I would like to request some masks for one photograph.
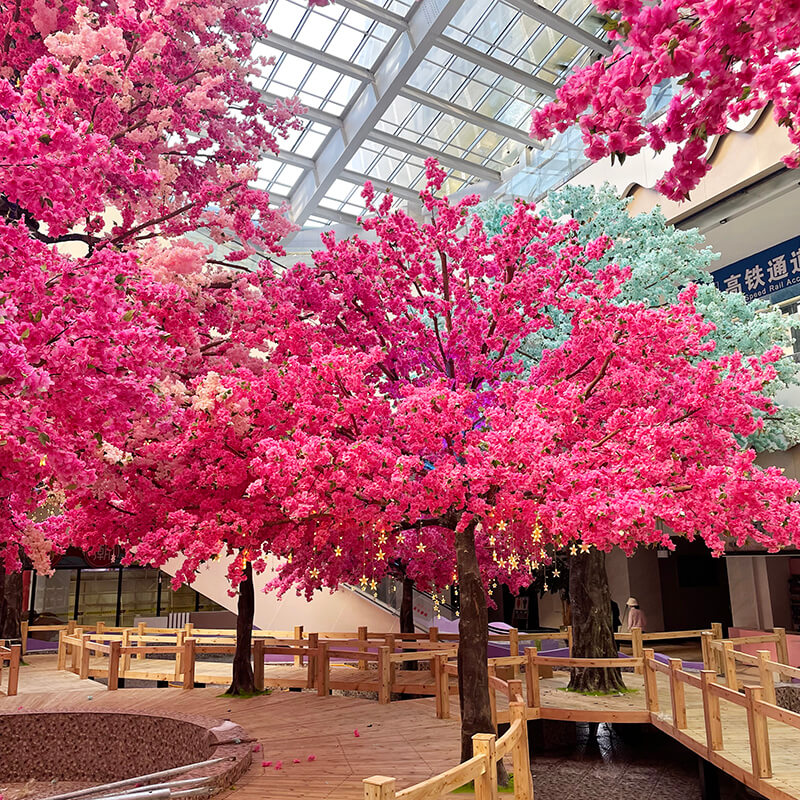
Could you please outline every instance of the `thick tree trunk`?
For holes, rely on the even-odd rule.
[[[0,568],[0,639],[8,639],[19,640],[21,636],[21,625],[23,598],[23,577],[22,572],[7,573]]]
[[[233,661],[233,669],[232,682],[226,693],[231,695],[252,694],[257,691],[251,662],[252,634],[254,615],[254,588],[252,566],[248,560],[244,568],[244,579],[239,585],[239,593],[237,607],[237,629],[236,648]]]
[[[570,562],[569,588],[572,616],[573,658],[617,658],[617,650],[612,628],[611,600],[605,564],[605,554],[592,547],[589,552],[572,556]],[[586,692],[615,692],[625,688],[619,668],[587,668],[572,670],[569,689]]]
[[[458,677],[461,718],[461,760],[465,761],[472,757],[472,736],[477,733],[494,733],[489,696],[488,673],[488,619],[486,597],[481,579],[474,538],[476,524],[473,520],[463,531],[456,532],[455,539],[460,598],[459,642],[458,651]],[[498,762],[498,782],[504,785],[508,782],[508,776],[502,762]]]

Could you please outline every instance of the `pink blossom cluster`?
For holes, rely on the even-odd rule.
[[[797,167],[800,162],[800,54],[800,2],[796,0],[657,0],[594,0],[598,11],[607,14],[609,37],[619,43],[611,54],[573,73],[557,91],[557,99],[532,114],[531,136],[544,140],[578,121],[589,158],[596,160],[615,155],[622,157],[640,152],[645,146],[659,152],[671,143],[679,145],[672,166],[656,185],[658,190],[675,201],[686,197],[708,171],[707,138],[727,133],[730,123],[771,103],[776,122],[785,127],[795,150],[784,159],[788,166]],[[665,81],[675,81],[677,90],[664,116],[651,121],[646,118],[647,103],[654,90]]]
[[[116,3],[39,0],[18,0],[0,6],[0,503],[0,568],[17,569],[26,557],[41,571],[49,569],[51,556],[79,539],[57,516],[84,492],[94,492],[109,517],[125,517],[113,504],[120,491],[120,470],[136,463],[141,449],[168,436],[195,383],[220,364],[220,345],[227,354],[224,370],[263,344],[263,328],[250,328],[248,344],[224,341],[237,312],[248,308],[250,291],[230,292],[240,273],[180,235],[203,226],[218,241],[235,238],[239,245],[230,262],[256,249],[279,250],[279,239],[292,228],[280,209],[270,208],[268,195],[249,186],[262,152],[278,149],[277,139],[294,126],[298,104],[290,99],[269,108],[251,82],[260,65],[250,56],[255,37],[265,35],[257,3],[246,0],[184,2],[126,0]],[[87,546],[98,546],[112,539],[86,536]],[[67,251],[79,241],[84,256]]]
[[[261,68],[251,54],[256,37],[265,35],[256,0],[203,0],[189,4],[173,2],[80,3],[76,1],[18,0],[0,8],[0,183],[5,199],[48,241],[69,234],[90,243],[109,238],[117,245],[158,236],[180,234],[203,226],[219,241],[235,236],[242,244],[240,257],[256,248],[279,249],[279,240],[293,228],[280,208],[270,207],[267,193],[250,188],[259,154],[278,151],[277,139],[299,124],[294,117],[302,108],[292,99],[269,106],[251,81]]]

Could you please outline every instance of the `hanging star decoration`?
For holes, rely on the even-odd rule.
[[[583,553],[588,553],[591,547],[591,544],[581,543],[580,548],[580,552]]]
[[[339,558],[342,554],[342,548],[339,546],[337,546],[334,551],[334,555]]]
[[[571,556],[575,556],[577,554],[578,550],[578,549],[574,543],[570,547],[569,551]]]

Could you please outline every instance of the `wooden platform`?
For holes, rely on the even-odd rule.
[[[459,729],[457,720],[436,720],[432,700],[423,698],[382,705],[366,698],[335,696],[320,698],[309,692],[276,691],[270,696],[241,699],[220,696],[219,686],[186,691],[180,688],[107,690],[95,681],[83,681],[69,672],[57,672],[55,656],[28,656],[17,697],[0,697],[0,710],[22,706],[27,709],[141,710],[155,712],[169,710],[235,721],[262,744],[262,752],[254,755],[254,765],[229,796],[239,800],[286,800],[290,798],[363,800],[362,779],[377,774],[397,774],[399,787],[411,785],[451,768],[459,759]],[[282,770],[261,768],[261,761],[282,761]]]
[[[800,796],[800,730],[772,719],[766,720],[773,774],[772,778],[755,779],[752,775],[750,742],[748,732],[747,708],[720,699],[720,711],[723,747],[720,751],[708,750],[701,691],[690,685],[684,685],[686,728],[678,729],[674,723],[671,691],[668,677],[661,673],[656,674],[659,711],[652,713],[648,712],[642,676],[628,673],[623,676],[626,686],[635,691],[617,696],[592,697],[564,691],[569,681],[567,672],[556,672],[554,677],[540,680],[540,708],[536,718],[581,722],[634,723],[649,722],[747,786],[772,800],[797,800]],[[507,702],[499,695],[497,719],[501,723],[507,720]],[[457,703],[451,703],[451,713],[457,714]],[[527,698],[527,692],[523,681],[523,692]]]

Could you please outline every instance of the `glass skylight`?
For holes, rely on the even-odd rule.
[[[580,141],[561,136],[563,152],[531,150],[539,144],[526,138],[531,108],[546,102],[571,71],[609,48],[603,40],[602,21],[587,0],[474,0],[461,4],[448,20],[441,17],[429,0],[341,0],[328,6],[308,8],[307,0],[268,0],[262,5],[264,22],[274,35],[254,45],[254,54],[271,59],[256,87],[272,96],[297,97],[309,109],[303,127],[281,143],[281,155],[266,154],[260,161],[257,185],[291,202],[298,222],[307,227],[348,224],[362,211],[361,182],[369,177],[377,190],[394,189],[397,204],[413,203],[424,180],[424,158],[438,155],[448,175],[444,190],[451,194],[481,184],[497,192],[504,183],[512,191],[539,189],[543,181],[531,181],[531,163],[548,185],[576,170],[581,159]]]

